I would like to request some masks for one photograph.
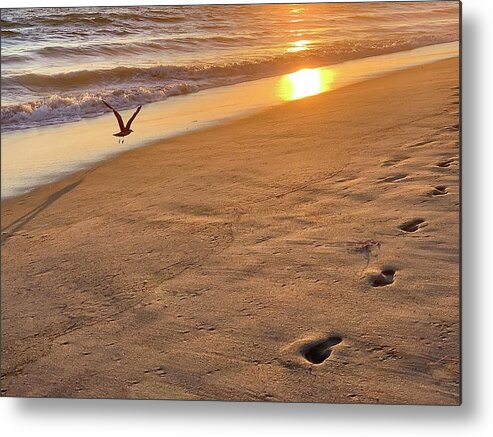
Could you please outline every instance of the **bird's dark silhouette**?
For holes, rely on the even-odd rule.
[[[113,107],[103,100],[102,99],[103,104],[111,110],[112,110],[119,124],[120,132],[113,134],[115,136],[121,138],[121,142],[124,143],[124,137],[131,134],[134,131],[130,127],[135,118],[140,111],[142,107],[140,105],[128,121],[126,125],[124,125],[123,120],[121,116],[118,111],[116,111]],[[120,139],[119,142],[120,144]]]

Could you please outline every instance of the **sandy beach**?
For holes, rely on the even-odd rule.
[[[394,73],[289,103],[258,114],[131,151],[25,195],[2,201],[2,396],[162,399],[208,399],[354,403],[459,404],[459,60],[455,58]]]

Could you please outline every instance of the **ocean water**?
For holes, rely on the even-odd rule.
[[[129,109],[138,105],[165,100],[172,96],[284,74],[305,68],[331,65],[347,61],[459,40],[459,3],[454,1],[420,2],[247,5],[119,7],[8,9],[1,10],[1,88],[2,92],[1,109],[2,132],[71,122],[104,114],[108,110],[100,103],[103,98],[120,109]]]

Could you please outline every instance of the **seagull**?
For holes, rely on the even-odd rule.
[[[134,131],[130,128],[133,121],[143,106],[139,106],[127,123],[125,127],[123,120],[121,116],[118,111],[116,111],[113,107],[103,100],[102,99],[103,104],[111,110],[112,110],[119,124],[120,132],[114,134],[112,136],[121,137],[121,143],[123,144],[125,136],[129,135]],[[119,142],[120,144],[120,139]]]

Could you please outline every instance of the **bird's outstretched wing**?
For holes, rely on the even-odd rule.
[[[103,104],[111,110],[112,110],[116,118],[117,118],[120,129],[120,131],[123,131],[125,128],[121,115],[116,111],[113,107],[103,100],[102,99]]]
[[[133,121],[137,115],[140,111],[142,107],[143,106],[139,106],[132,116],[128,121],[126,127],[126,129],[130,129],[130,127]]]

